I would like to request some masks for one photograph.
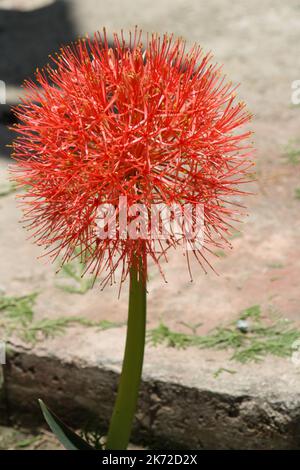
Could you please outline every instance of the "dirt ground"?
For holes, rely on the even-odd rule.
[[[300,108],[291,103],[291,82],[299,78],[300,68],[299,43],[300,9],[297,1],[291,1],[288,5],[277,1],[255,1],[246,7],[244,2],[233,2],[228,9],[219,1],[211,1],[209,7],[204,7],[201,2],[192,2],[189,8],[182,2],[171,2],[168,18],[165,23],[153,17],[151,24],[146,24],[145,20],[139,22],[144,29],[172,30],[177,34],[182,34],[191,41],[196,40],[214,52],[217,60],[223,63],[226,73],[236,82],[241,82],[240,93],[254,114],[252,126],[255,132],[255,140],[258,182],[251,187],[257,194],[248,198],[249,216],[242,225],[242,235],[232,240],[233,250],[212,261],[219,276],[211,272],[206,275],[195,265],[192,284],[189,280],[185,260],[180,253],[172,253],[169,264],[165,269],[168,284],[164,284],[155,267],[150,268],[149,297],[149,322],[155,325],[161,318],[168,324],[176,326],[182,321],[193,324],[203,323],[203,332],[237,314],[241,310],[255,304],[260,304],[264,310],[272,308],[288,318],[299,320],[299,275],[300,271],[299,240],[299,216],[300,202],[295,192],[299,185],[300,164],[291,163],[291,152],[300,148],[299,128]],[[117,321],[126,317],[126,286],[118,301],[115,288],[108,288],[102,293],[97,288],[83,296],[66,294],[55,287],[55,267],[35,258],[41,253],[27,241],[25,233],[17,222],[19,215],[15,207],[14,195],[0,198],[1,230],[1,264],[0,283],[7,294],[25,293],[40,290],[37,309],[41,315],[86,315],[94,319],[104,318]],[[95,27],[92,17],[89,24],[83,15],[81,29]],[[121,18],[115,17],[114,25],[117,30]],[[74,2],[75,10],[83,8],[83,4]],[[1,168],[6,167],[7,160],[1,159]],[[168,2],[161,2],[161,8]],[[109,6],[106,14],[109,18]]]
[[[44,430],[41,430],[35,434],[30,433],[26,430],[16,429],[9,427],[0,426],[0,450],[58,450],[62,449],[55,437],[54,438],[53,434]]]
[[[290,1],[288,5],[278,1],[254,1],[246,6],[246,2],[231,2],[230,8],[225,8],[223,1],[215,0],[208,5],[198,2],[161,2],[157,8],[148,6],[154,15],[146,15],[146,11],[137,11],[136,20],[145,30],[171,30],[214,51],[216,59],[224,65],[225,70],[234,82],[241,82],[240,93],[254,114],[252,126],[254,130],[258,181],[251,188],[257,193],[247,198],[249,216],[241,226],[242,233],[232,240],[233,250],[220,254],[220,259],[210,259],[220,276],[210,272],[205,276],[200,267],[194,266],[192,284],[189,279],[185,260],[180,252],[171,254],[170,261],[164,268],[168,282],[164,284],[155,267],[150,267],[149,296],[149,323],[154,325],[161,319],[174,328],[183,321],[191,324],[202,323],[202,332],[235,316],[240,311],[254,304],[260,304],[264,312],[270,309],[296,321],[300,320],[299,303],[299,277],[300,271],[299,218],[300,200],[296,197],[300,172],[299,154],[293,161],[293,152],[300,151],[299,123],[300,119],[300,107],[291,103],[291,82],[299,78],[300,70],[299,44],[300,40],[300,9],[297,1]],[[117,297],[117,287],[107,287],[103,293],[97,287],[84,295],[67,294],[56,287],[55,268],[45,260],[36,260],[41,251],[26,241],[26,235],[18,222],[19,216],[13,194],[0,198],[1,232],[1,261],[0,284],[7,294],[23,294],[40,290],[36,311],[42,316],[62,315],[85,315],[93,319],[125,320],[127,296],[125,285],[119,301]],[[72,2],[81,30],[94,30],[96,19],[92,16],[87,17],[94,2]],[[119,28],[122,19],[108,5],[100,22]],[[1,158],[2,180],[9,160]],[[168,7],[168,16],[155,15],[156,10],[161,12]],[[125,16],[124,28],[130,20]]]
[[[78,32],[91,32],[105,24],[110,32],[138,24],[146,31],[170,31],[203,45],[204,49],[214,51],[216,61],[224,64],[224,70],[235,83],[241,82],[239,93],[254,114],[252,125],[255,135],[257,182],[251,186],[255,194],[247,198],[249,215],[239,227],[243,231],[232,239],[233,249],[220,254],[218,259],[209,258],[219,275],[209,272],[206,276],[198,266],[193,265],[193,282],[190,282],[185,260],[180,252],[171,254],[169,263],[163,267],[169,283],[165,284],[154,266],[150,266],[148,323],[150,327],[157,326],[160,320],[175,330],[187,331],[182,322],[192,325],[199,324],[198,333],[205,333],[214,327],[235,319],[239,312],[255,304],[260,305],[264,315],[273,312],[300,324],[300,142],[299,128],[300,120],[300,107],[291,103],[291,82],[300,78],[300,3],[296,0],[285,2],[277,0],[230,1],[212,0],[208,3],[203,1],[163,0],[155,2],[126,2],[126,8],[121,7],[121,2],[105,2],[105,9],[98,8],[100,3],[86,0],[72,2],[72,16]],[[79,315],[93,320],[126,321],[127,289],[124,285],[118,300],[118,286],[108,287],[103,291],[96,287],[84,294],[68,293],[57,287],[58,280],[54,267],[44,259],[36,259],[42,252],[26,240],[26,234],[18,222],[19,216],[13,193],[0,198],[0,289],[7,295],[20,295],[39,291],[35,310],[37,318]],[[1,158],[1,184],[5,184],[8,157]],[[10,138],[2,127],[2,145]]]

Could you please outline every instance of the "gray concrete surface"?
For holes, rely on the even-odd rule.
[[[143,380],[132,440],[136,443],[142,443],[155,448],[220,449],[300,449],[300,370],[290,361],[269,358],[261,364],[243,365],[230,365],[236,370],[235,374],[223,373],[216,377],[215,373],[218,367],[228,367],[228,363],[220,353],[192,349],[188,351],[147,347]],[[8,364],[3,368],[5,377],[6,405],[12,423],[40,424],[41,415],[36,399],[41,398],[70,424],[84,427],[92,421],[105,435],[111,413],[121,365],[125,331],[111,330],[100,333],[89,330],[83,331],[75,328],[64,337],[46,341],[32,350],[17,341],[11,343]]]

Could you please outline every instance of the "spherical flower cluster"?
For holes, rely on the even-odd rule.
[[[127,40],[123,34],[115,36],[110,46],[105,32],[96,34],[93,40],[85,39],[64,48],[52,59],[53,63],[36,74],[36,81],[26,81],[27,96],[15,111],[19,121],[15,128],[18,135],[15,140],[13,157],[16,161],[12,169],[13,179],[26,190],[21,195],[25,222],[32,231],[35,241],[54,257],[60,256],[64,263],[75,254],[80,255],[88,269],[98,274],[106,271],[105,279],[112,279],[117,267],[121,264],[121,278],[125,279],[130,267],[140,259],[144,267],[148,256],[160,266],[160,259],[166,257],[168,248],[182,243],[182,238],[170,237],[157,252],[150,239],[124,237],[117,233],[114,238],[100,239],[95,229],[98,209],[102,204],[111,204],[117,208],[120,197],[126,197],[128,206],[139,203],[150,209],[152,204],[201,204],[204,208],[204,247],[192,251],[199,261],[205,264],[207,250],[212,246],[225,244],[230,230],[230,221],[237,216],[238,206],[232,196],[242,194],[241,184],[247,180],[247,173],[251,164],[251,147],[248,142],[249,130],[239,130],[251,119],[244,103],[236,102],[235,91],[231,83],[227,83],[218,66],[211,63],[211,57],[195,46],[187,53],[184,41],[165,35],[162,39],[156,34],[149,36],[143,46],[141,32],[136,29]]]

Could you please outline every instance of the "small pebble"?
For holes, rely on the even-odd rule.
[[[249,321],[240,319],[240,320],[237,321],[236,325],[237,329],[243,333],[248,333],[250,329]]]

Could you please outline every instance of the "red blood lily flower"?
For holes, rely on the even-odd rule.
[[[205,254],[210,245],[222,246],[227,242],[231,222],[239,212],[239,204],[235,205],[232,196],[242,194],[241,184],[247,180],[247,173],[251,164],[251,147],[247,141],[251,132],[240,129],[251,119],[244,103],[236,102],[234,88],[222,76],[220,67],[211,63],[211,55],[203,55],[201,48],[195,46],[187,53],[184,41],[166,35],[161,38],[156,34],[148,37],[144,48],[141,41],[141,32],[136,29],[127,41],[123,35],[114,35],[113,45],[109,45],[106,34],[96,34],[93,40],[85,39],[64,48],[45,69],[36,72],[36,81],[26,81],[27,94],[22,104],[14,110],[20,122],[14,127],[18,135],[13,145],[16,163],[12,168],[13,178],[20,187],[26,186],[26,191],[21,195],[24,217],[37,243],[44,246],[53,257],[61,255],[64,262],[78,252],[89,270],[97,274],[106,271],[106,280],[112,280],[117,266],[122,265],[122,279],[126,278],[131,266],[140,258],[145,268],[148,255],[159,265],[168,248],[183,243],[184,237],[172,237],[160,246],[161,250],[154,249],[151,239],[123,237],[118,232],[114,239],[102,239],[96,234],[97,212],[102,203],[118,207],[120,197],[126,197],[128,206],[138,203],[143,204],[148,212],[153,204],[201,204],[204,208],[204,240],[202,248],[192,251],[201,264],[207,260]]]

